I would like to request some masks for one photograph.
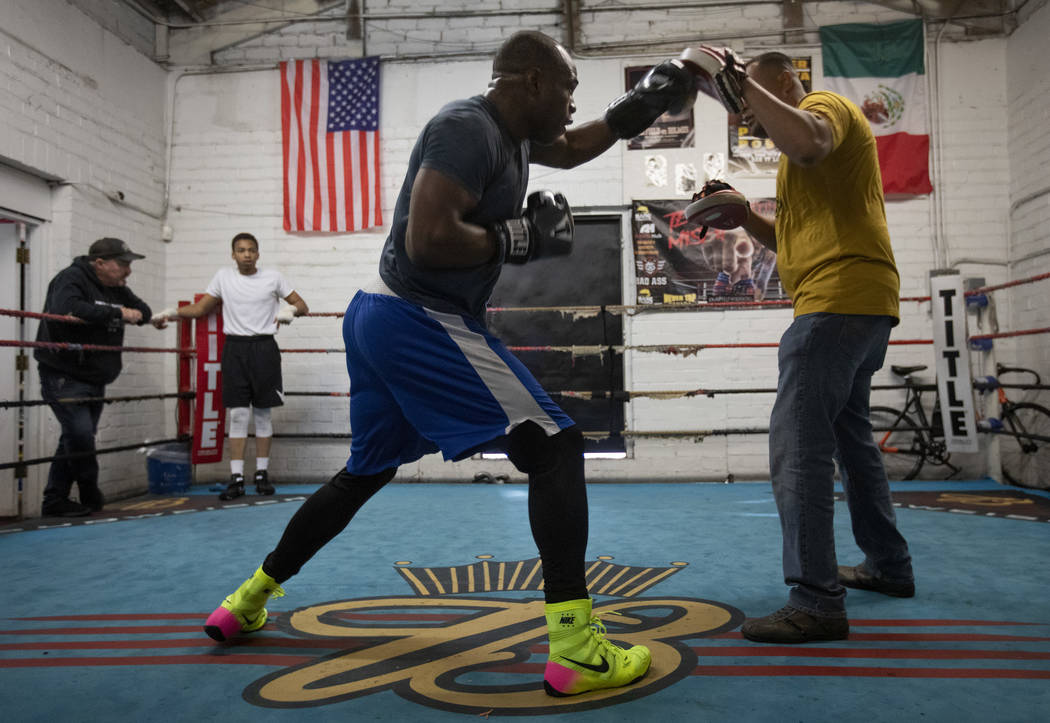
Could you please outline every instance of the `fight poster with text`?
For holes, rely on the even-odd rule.
[[[739,114],[730,114],[728,124],[728,144],[727,165],[730,176],[775,176],[779,165],[780,151],[770,139],[756,133],[746,125]],[[805,91],[809,93],[812,89],[812,58],[808,57],[792,57],[792,62]]]
[[[684,210],[690,201],[683,199],[665,200],[635,200],[632,204],[632,231],[636,278],[636,305],[687,304],[715,301],[750,301],[787,299],[776,270],[776,254],[760,244],[743,229],[724,230],[710,229],[701,239],[701,227],[686,221]],[[751,204],[755,211],[772,216],[774,199],[754,199]]]
[[[196,386],[193,419],[193,436],[191,459],[192,464],[221,462],[223,458],[225,412],[222,401],[221,382],[221,361],[224,338],[220,303],[209,316],[197,319],[195,327],[196,363]],[[198,294],[194,301],[199,301],[202,296]]]

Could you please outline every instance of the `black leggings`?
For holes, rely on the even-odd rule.
[[[588,597],[584,573],[584,562],[588,533],[587,497],[584,479],[583,437],[575,426],[551,437],[539,439],[534,434],[523,437],[526,445],[516,444],[517,439],[513,433],[508,439],[508,454],[517,467],[529,473],[529,515],[532,532],[542,560],[546,602],[553,603]],[[395,475],[396,467],[373,475],[365,476],[353,475],[343,469],[308,499],[293,516],[276,548],[269,554],[263,564],[263,570],[280,584],[293,576],[326,544],[343,530],[362,506]]]

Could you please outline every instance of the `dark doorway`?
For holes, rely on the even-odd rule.
[[[603,347],[599,353],[575,356],[569,351],[513,350],[552,397],[577,423],[584,433],[601,433],[601,438],[587,437],[586,452],[624,452],[624,377],[622,352],[614,352],[609,347],[623,345],[622,315],[606,312],[605,306],[622,304],[621,218],[618,214],[575,217],[576,234],[572,256],[541,260],[521,266],[505,266],[490,302],[491,307],[602,307],[592,314],[552,311],[495,311],[488,314],[489,327],[510,347],[591,346]],[[592,392],[594,399],[572,397],[563,392]]]

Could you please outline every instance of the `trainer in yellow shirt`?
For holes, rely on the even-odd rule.
[[[891,328],[899,322],[899,280],[887,228],[875,140],[866,118],[852,101],[831,92],[806,93],[788,56],[774,52],[759,56],[747,64],[747,76],[739,79],[745,120],[750,128],[768,135],[782,152],[777,177],[777,204],[775,220],[752,212],[743,227],[776,254],[781,279],[792,298],[795,317],[780,341],[778,390],[770,422],[770,471],[783,534],[783,573],[790,590],[786,606],[768,616],[747,620],[740,630],[748,640],[782,644],[849,638],[844,586],[867,589],[896,597],[912,597],[915,583],[907,543],[898,530],[881,454],[873,439],[869,410],[871,377],[884,363]],[[866,558],[857,566],[838,566],[834,546],[834,460],[838,461],[856,541]]]
[[[899,280],[887,228],[875,140],[868,122],[858,107],[846,98],[831,92],[814,92],[804,96],[797,108],[826,120],[831,134],[831,150],[821,163],[807,167],[792,162],[786,153],[781,156],[777,179],[777,210],[776,214],[777,264],[780,278],[793,301],[795,316],[822,311],[846,314],[882,314],[899,318]]]

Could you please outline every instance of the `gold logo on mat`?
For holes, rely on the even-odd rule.
[[[938,498],[938,502],[964,504],[987,507],[1008,507],[1016,505],[1032,505],[1033,501],[1029,499],[1010,497],[987,495],[960,493],[943,493]]]
[[[418,596],[487,592],[526,591],[543,591],[543,582],[540,558],[509,562],[494,562],[491,555],[477,555],[480,562],[469,565],[436,568],[432,567],[412,568],[410,562],[404,561],[395,562],[395,568]],[[687,566],[686,562],[672,562],[667,568],[657,567],[629,566],[611,563],[612,556],[599,556],[596,560],[588,564],[585,573],[588,588],[593,595],[608,595],[620,597],[635,597]]]
[[[413,568],[414,579],[431,581],[422,589],[406,577],[418,595],[345,600],[315,605],[279,616],[278,627],[296,637],[327,640],[347,649],[266,676],[245,689],[245,700],[266,707],[303,707],[325,705],[389,690],[407,700],[446,711],[495,715],[542,714],[596,708],[650,695],[690,674],[698,664],[694,649],[684,641],[733,629],[743,621],[743,613],[722,603],[686,598],[631,598],[594,602],[594,613],[602,618],[609,639],[627,645],[643,644],[652,650],[653,662],[650,672],[635,685],[566,698],[552,698],[543,691],[542,681],[547,652],[547,633],[542,600],[487,597],[455,597],[447,591],[451,578]],[[650,578],[649,569],[608,565],[608,558],[590,563],[588,579],[600,575],[609,588],[633,593]],[[532,560],[509,563],[490,563],[488,582],[491,591],[519,590]],[[457,568],[456,579],[470,581],[470,565]],[[485,577],[483,568],[474,570],[475,585]],[[435,592],[438,582],[446,592]],[[500,565],[504,565],[501,588]]]

